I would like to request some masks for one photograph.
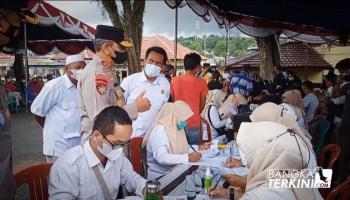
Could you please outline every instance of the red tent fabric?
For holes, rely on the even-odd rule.
[[[37,54],[41,55],[49,53],[55,46],[61,51],[67,54],[76,54],[87,48],[94,50],[92,43],[95,33],[95,29],[62,11],[42,0],[28,0],[27,9],[38,16],[40,20],[38,24],[27,24],[27,28],[28,48]]]
[[[250,0],[232,1],[210,0],[164,0],[167,5],[171,8],[189,6],[197,15],[201,17],[207,22],[214,18],[220,28],[230,29],[235,27],[245,34],[256,37],[265,37],[277,34],[282,34],[290,38],[300,41],[310,43],[323,43],[346,44],[350,37],[350,27],[344,20],[350,17],[346,8],[350,8],[350,3],[346,3],[342,6],[337,4],[329,3],[324,4],[320,2],[316,4],[311,2],[306,2],[300,3],[292,1],[270,1]],[[323,12],[328,10],[328,14]]]

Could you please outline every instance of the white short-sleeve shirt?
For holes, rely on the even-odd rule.
[[[45,121],[43,129],[43,151],[44,155],[59,157],[61,155],[67,150],[79,144],[80,144],[80,131],[81,127],[80,122],[80,116],[78,107],[77,90],[74,84],[69,79],[67,75],[63,75],[46,83],[41,91],[35,99],[31,106],[31,112],[36,115],[43,117],[45,117]]]
[[[145,112],[139,113],[137,119],[133,121],[133,132],[132,137],[137,137],[142,136],[148,131],[155,119],[163,105],[168,101],[170,93],[170,85],[168,80],[163,76],[157,76],[156,80],[152,83],[148,81],[143,71],[129,76],[124,79],[121,84],[121,87],[125,90],[124,95],[127,104],[134,103],[139,94],[143,91],[145,91],[144,97],[149,99],[151,106],[150,110]]]
[[[71,199],[92,199],[97,200],[104,199],[104,195],[92,167],[97,165],[110,192],[113,199],[116,199],[120,185],[124,185],[127,191],[143,197],[143,190],[147,181],[134,171],[130,162],[122,152],[119,157],[114,160],[107,160],[105,168],[91,148],[90,142],[85,142],[83,147],[80,145],[73,148],[64,153],[60,158],[58,158],[52,167],[50,172],[48,190],[50,200]]]

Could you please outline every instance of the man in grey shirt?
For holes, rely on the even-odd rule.
[[[303,99],[304,105],[306,112],[306,118],[308,122],[312,121],[314,117],[314,113],[316,110],[319,104],[318,98],[317,97],[313,92],[313,84],[311,81],[307,80],[305,81],[304,81],[302,85],[302,89],[305,95],[305,96]]]

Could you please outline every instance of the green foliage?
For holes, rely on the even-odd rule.
[[[226,37],[214,35],[210,35],[205,38],[205,35],[201,38],[193,36],[187,37],[183,37],[177,38],[180,44],[200,53],[208,57],[217,56],[221,56],[219,57],[225,56],[226,48]],[[238,57],[242,56],[247,54],[247,48],[257,42],[253,38],[231,37],[230,37],[228,42],[229,44],[228,51],[229,49],[229,56]]]

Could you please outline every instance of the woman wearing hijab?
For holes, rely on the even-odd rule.
[[[251,116],[252,123],[242,123],[238,132],[237,138],[237,142],[240,152],[241,162],[248,167],[247,183],[245,188],[245,192],[241,199],[301,199],[322,199],[317,189],[283,188],[269,188],[265,186],[267,173],[269,170],[284,169],[293,169],[297,170],[304,169],[313,169],[317,166],[313,150],[310,143],[306,137],[304,132],[290,116],[279,106],[273,103],[266,103],[255,109]],[[222,188],[218,188],[220,194],[212,192],[212,194],[218,196],[227,195],[227,191],[222,190]]]
[[[185,164],[189,162],[196,162],[200,160],[202,155],[198,152],[189,153],[188,143],[184,129],[186,125],[186,120],[194,114],[188,104],[183,101],[177,101],[173,103],[166,103],[161,110],[152,126],[145,136],[141,147],[146,147],[147,151],[147,163],[148,167],[147,174],[147,179],[153,180],[161,176],[171,169],[175,164]]]
[[[308,130],[308,124],[306,118],[304,105],[302,95],[301,97],[301,92],[298,90],[287,90],[282,96],[282,102],[294,106],[298,119],[302,118],[303,122],[304,120],[304,125],[300,124],[302,128]]]
[[[234,93],[234,94],[228,96],[224,103],[221,106],[219,110],[219,113],[223,113],[227,105],[232,105],[236,108],[238,113],[243,112],[245,112],[249,110],[249,107],[247,99],[242,95],[238,93]]]
[[[206,98],[206,104],[201,114],[202,117],[208,121],[211,129],[212,138],[215,138],[224,133],[221,129],[225,127],[226,123],[227,123],[228,115],[233,115],[237,113],[237,108],[236,110],[234,106],[227,106],[227,109],[230,114],[224,114],[220,115],[219,110],[220,107],[223,103],[225,99],[225,94],[222,90],[216,89],[217,90],[212,90],[208,92],[208,94]],[[208,136],[204,136],[205,139]]]

